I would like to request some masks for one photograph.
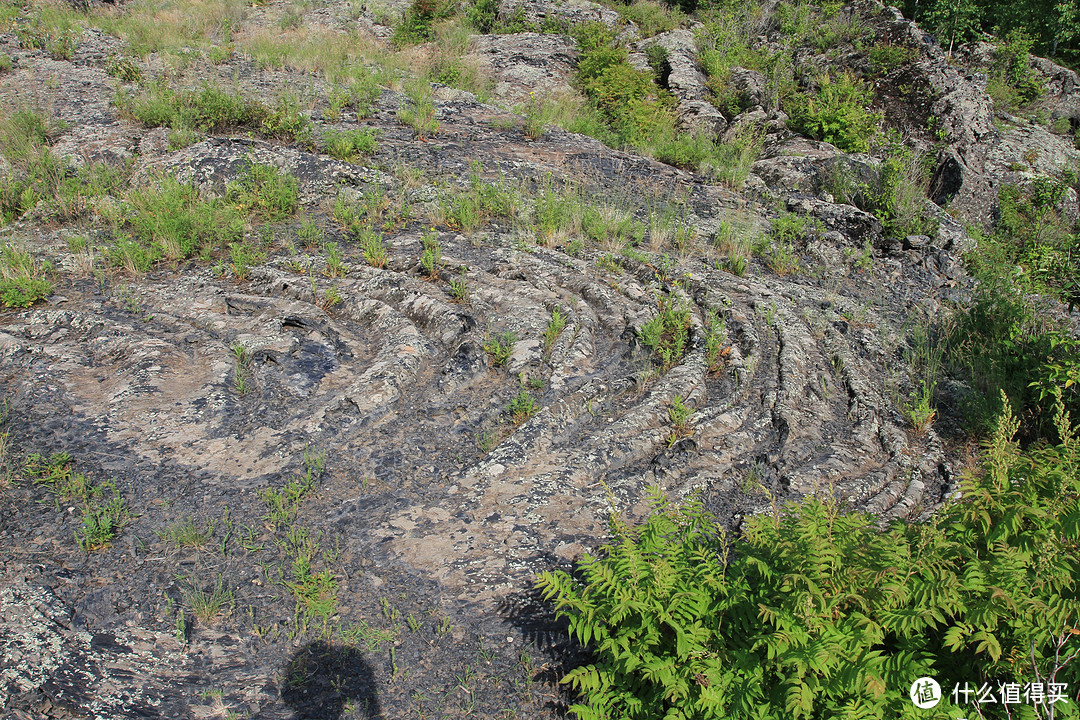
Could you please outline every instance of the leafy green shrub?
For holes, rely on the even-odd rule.
[[[495,182],[486,182],[481,176],[481,164],[475,160],[470,167],[469,187],[464,190],[453,190],[442,200],[447,226],[470,234],[491,218],[511,217],[515,214],[519,201],[516,193],[508,183],[502,180]]]
[[[753,21],[733,8],[717,9],[697,35],[699,62],[707,77],[707,85],[713,94],[712,102],[731,118],[751,106],[751,100],[730,86],[733,68],[738,67],[761,71],[770,79],[770,94],[775,97],[779,95],[779,89],[772,81],[779,76],[774,65],[785,57],[787,53],[781,52],[771,59],[768,53],[752,47],[749,39],[754,33],[750,26]]]
[[[75,532],[76,542],[86,552],[106,548],[130,520],[130,512],[124,499],[119,493],[113,481],[107,481],[95,489],[99,492],[112,491],[112,497],[102,505],[98,501],[84,503],[82,515],[83,526]]]
[[[266,259],[265,253],[245,242],[234,242],[229,244],[229,261],[235,277],[239,280],[245,280],[249,277],[252,267]],[[243,385],[243,381],[239,379],[239,372],[237,385]]]
[[[443,0],[413,0],[391,36],[391,42],[398,47],[413,45],[429,41],[434,37],[433,24],[438,20],[445,19],[452,14],[454,5]]]
[[[668,409],[668,418],[673,430],[668,436],[667,443],[670,448],[681,439],[692,436],[694,430],[689,426],[695,410],[686,403],[681,395],[675,395],[670,402]]]
[[[988,79],[987,91],[997,104],[1010,111],[1014,111],[1033,102],[1043,96],[1046,90],[1037,73],[1030,65],[1030,51],[1035,40],[1024,28],[1015,28],[1009,32],[1004,41],[996,50],[995,62]]]
[[[138,96],[119,91],[113,103],[134,119],[148,127],[196,128],[204,132],[217,132],[243,126],[260,126],[268,111],[262,104],[244,97],[239,92],[231,93],[207,81],[200,90],[176,90],[162,81],[147,86]]]
[[[516,426],[520,425],[537,413],[538,407],[535,400],[526,388],[523,387],[511,401],[508,407],[512,422]]]
[[[895,45],[880,41],[869,49],[868,54],[871,69],[875,74],[882,75],[915,61],[918,56],[918,51],[906,45]]]
[[[582,52],[573,83],[591,102],[597,112],[596,116],[583,115],[572,124],[563,124],[566,129],[591,135],[610,145],[631,145],[647,153],[654,153],[657,147],[666,148],[668,157],[691,163],[701,162],[700,141],[696,139],[687,143],[677,137],[677,123],[672,95],[658,86],[652,73],[629,65],[627,49],[617,41],[614,31],[601,23],[593,22],[575,28],[574,36]]]
[[[705,339],[707,370],[710,373],[718,373],[727,363],[727,358],[731,351],[731,346],[726,346],[728,338],[725,320],[710,310],[707,314],[705,326]]]
[[[13,60],[10,55],[0,53],[0,73],[4,73],[8,72],[12,70],[14,66]]]
[[[888,238],[901,239],[909,235],[923,235],[934,237],[938,230],[938,220],[926,211],[929,174],[927,164],[896,135],[889,134],[885,143],[883,161],[873,182],[856,182],[842,165],[834,166],[833,175],[825,185],[840,201],[849,203],[878,217],[882,223],[883,234]]]
[[[813,94],[791,94],[785,101],[785,108],[788,112],[792,129],[818,140],[822,140],[835,145],[844,152],[867,152],[870,148],[870,141],[877,133],[882,116],[867,109],[873,98],[873,88],[848,71],[835,76],[822,76],[818,78],[818,91]]]
[[[405,94],[397,114],[398,120],[412,127],[421,140],[435,134],[439,127],[431,87],[429,83],[422,81],[413,81],[406,88]]]
[[[665,372],[680,361],[685,354],[690,337],[691,321],[691,312],[686,302],[673,294],[662,294],[658,299],[659,313],[644,324],[638,331],[638,336],[641,343],[652,350],[655,359]]]
[[[142,83],[142,73],[141,69],[134,58],[112,54],[106,59],[106,73],[111,76],[116,78],[122,82],[129,83]]]
[[[750,173],[753,164],[760,156],[765,134],[763,129],[753,124],[747,124],[738,130],[727,142],[715,144],[709,158],[702,163],[701,171],[716,177],[721,183],[732,189],[741,189]]]
[[[621,18],[634,23],[639,30],[642,37],[649,38],[659,34],[673,30],[681,25],[685,18],[684,14],[678,10],[667,5],[653,0],[635,0],[629,4],[615,6]]]
[[[499,0],[473,0],[467,7],[465,13],[466,22],[479,33],[486,34],[494,32],[498,25]]]
[[[111,256],[117,264],[126,264],[130,260],[136,261],[136,269],[144,270],[157,261],[164,259],[172,260],[189,258],[205,250],[213,250],[239,240],[244,230],[244,215],[235,205],[221,198],[202,199],[195,184],[183,184],[171,177],[162,179],[157,185],[136,189],[127,198],[127,223],[131,230],[131,238],[118,237]]]
[[[369,228],[364,228],[359,231],[356,238],[361,248],[362,256],[367,264],[372,267],[379,268],[385,267],[388,257],[387,249],[382,234],[375,231]]]
[[[32,50],[39,49],[44,51],[54,60],[72,60],[81,29],[76,27],[68,19],[57,17],[44,17],[42,13],[37,13],[14,22],[13,31],[22,49]]]
[[[659,488],[653,490],[654,514],[639,528],[612,518],[612,542],[580,561],[577,574],[543,572],[537,584],[569,623],[571,636],[594,652],[594,660],[564,677],[582,699],[570,709],[581,720],[680,718],[916,718],[908,693],[916,677],[935,677],[944,688],[940,705],[917,716],[939,719],[972,716],[972,704],[954,704],[950,688],[1025,682],[1052,677],[1073,691],[1080,680],[1080,663],[1070,656],[1080,645],[1080,593],[1080,439],[1060,413],[1057,444],[1024,450],[1010,440],[1018,424],[1006,411],[988,443],[980,471],[962,483],[961,492],[925,524],[894,521],[883,530],[876,516],[842,510],[837,502],[811,497],[770,514],[747,517],[741,536],[729,541],[699,500],[677,510],[667,504]],[[1060,717],[1075,717],[1075,705],[1056,705]],[[978,714],[996,709],[983,703]]]
[[[421,266],[428,278],[432,280],[438,280],[441,265],[442,251],[438,238],[437,232],[432,228],[422,236],[421,241],[422,251],[420,261]]]
[[[13,245],[5,243],[0,247],[0,301],[6,307],[29,307],[36,302],[45,298],[52,292],[52,284],[48,278],[49,265],[40,263],[27,251],[21,250]]]
[[[73,220],[88,214],[91,199],[118,191],[130,173],[130,167],[91,162],[75,168],[51,153],[48,146],[65,128],[64,124],[33,110],[21,109],[13,112],[0,123],[0,150],[13,166],[11,172],[0,179],[0,225],[21,216],[32,208],[44,219]]]
[[[488,354],[496,367],[502,367],[507,363],[512,355],[514,346],[518,339],[515,333],[508,331],[491,337],[484,345],[483,348]]]
[[[643,240],[647,228],[629,212],[610,205],[600,206],[589,204],[584,207],[581,217],[581,230],[590,239],[599,244],[608,244],[636,246]]]
[[[543,337],[544,341],[543,346],[543,353],[548,356],[558,338],[565,328],[567,321],[567,317],[561,312],[559,308],[555,308],[552,312],[551,318],[544,332]]]
[[[227,202],[243,213],[256,216],[271,222],[286,219],[295,213],[298,203],[299,192],[297,179],[293,176],[282,173],[272,166],[249,161],[244,171],[236,181],[228,185],[226,195]]]
[[[1065,224],[1058,211],[1058,204],[1074,178],[1039,178],[1026,189],[1006,185],[999,191],[1000,217],[992,233],[979,238],[978,250],[965,257],[969,270],[980,282],[968,307],[958,314],[945,340],[946,357],[952,367],[969,385],[966,412],[975,426],[986,426],[1000,409],[1000,392],[1004,391],[1012,405],[1030,419],[1025,429],[1032,437],[1047,436],[1051,414],[1047,401],[1053,387],[1059,387],[1068,410],[1080,415],[1080,386],[1072,378],[1080,379],[1080,343],[1069,326],[1060,326],[1046,307],[1057,300],[1074,306],[1080,303],[1080,234]]]

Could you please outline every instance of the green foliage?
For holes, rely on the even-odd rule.
[[[507,363],[512,355],[514,346],[518,339],[516,334],[510,331],[493,336],[484,344],[483,348],[489,355],[493,364],[497,367],[502,367]]]
[[[789,115],[792,129],[816,139],[834,144],[843,152],[867,152],[870,148],[870,142],[877,133],[882,116],[868,109],[873,97],[872,87],[849,72],[845,71],[839,75],[818,77],[818,92],[811,94],[792,93],[785,101],[785,108]]]
[[[262,104],[244,97],[237,91],[231,93],[207,81],[200,90],[178,90],[161,81],[147,86],[139,95],[131,95],[119,90],[114,102],[116,106],[147,127],[196,128],[204,132],[218,132],[244,126],[260,126],[269,111]]]
[[[919,21],[938,36],[950,55],[955,45],[973,40],[976,36],[980,27],[980,8],[977,0],[931,0],[919,16]]]
[[[200,524],[195,522],[192,518],[188,517],[187,519],[170,524],[163,530],[155,531],[159,538],[176,548],[188,548],[201,549],[207,545],[214,532],[216,524],[214,520],[208,520]]]
[[[382,234],[370,228],[362,228],[355,238],[360,246],[363,258],[371,267],[380,268],[385,267],[388,257],[387,249]]]
[[[598,243],[628,244],[634,246],[638,245],[644,237],[646,230],[645,226],[628,212],[610,205],[600,206],[590,204],[585,206],[581,218],[581,230],[590,239]]]
[[[918,58],[918,51],[911,47],[904,45],[895,45],[880,41],[869,49],[868,54],[871,69],[875,74],[882,75],[913,62]]]
[[[621,18],[634,23],[639,30],[642,37],[649,38],[662,33],[671,31],[680,26],[685,19],[685,15],[677,9],[654,0],[635,0],[627,4],[617,4],[616,8]]]
[[[399,23],[395,28],[390,41],[396,46],[401,47],[422,43],[433,39],[434,35],[433,24],[437,21],[448,17],[453,13],[454,5],[442,0],[413,0]]]
[[[673,97],[656,83],[666,61],[659,52],[650,52],[655,67],[652,72],[637,69],[628,63],[628,51],[617,39],[612,29],[598,22],[581,25],[573,31],[582,53],[573,82],[590,101],[594,114],[580,114],[573,123],[563,123],[568,130],[588,134],[612,146],[628,145],[670,164],[695,170],[710,164],[721,151],[714,140],[702,134],[689,134],[680,131]]]
[[[442,200],[447,226],[470,234],[493,218],[514,217],[518,204],[518,197],[513,188],[505,181],[489,182],[484,180],[481,175],[482,168],[478,160],[470,164],[469,186],[463,190],[454,189]]]
[[[141,69],[134,58],[114,54],[109,56],[106,61],[105,69],[107,74],[125,83],[141,83],[143,78]]]
[[[511,401],[508,407],[512,422],[516,426],[520,425],[536,414],[539,408],[535,400],[526,388],[522,387],[517,394]]]
[[[135,270],[144,271],[162,259],[176,260],[190,258],[205,250],[210,251],[240,240],[244,227],[244,215],[236,206],[221,198],[203,199],[194,184],[183,184],[171,177],[165,177],[155,185],[137,189],[128,195],[126,217],[131,236],[118,236],[110,253],[115,265],[125,265],[132,260]]]
[[[249,161],[243,172],[235,182],[228,184],[226,195],[227,202],[241,212],[272,222],[280,221],[292,216],[296,211],[299,195],[298,182],[295,177],[281,172],[271,165]]]
[[[764,130],[754,124],[747,124],[738,130],[734,136],[727,142],[716,145],[710,159],[703,163],[702,170],[716,176],[721,183],[732,189],[741,189],[754,163],[759,157],[764,139]]]
[[[726,364],[731,348],[727,343],[728,338],[725,320],[711,310],[707,312],[705,327],[705,337],[707,372],[712,373],[718,373]]]
[[[129,522],[130,514],[125,501],[116,489],[114,481],[107,481],[96,489],[102,494],[111,491],[112,496],[102,504],[97,501],[84,503],[82,514],[83,527],[75,532],[76,541],[80,548],[87,552],[108,547],[111,542],[119,533],[123,526]]]
[[[304,467],[304,474],[293,477],[280,489],[270,488],[260,491],[260,496],[268,506],[268,514],[263,517],[274,529],[291,527],[296,520],[302,499],[315,488],[322,477],[325,466],[325,456],[321,453],[305,452],[303,457]]]
[[[336,159],[355,163],[362,155],[369,155],[375,152],[378,144],[375,131],[370,129],[340,131],[328,130],[323,136],[326,152]]]
[[[1046,91],[1038,73],[1029,65],[1030,53],[1034,40],[1024,28],[1013,28],[997,48],[994,66],[991,69],[987,90],[997,105],[1011,112],[1030,104],[1044,95]]]
[[[266,254],[245,242],[234,242],[228,244],[230,265],[236,278],[241,281],[247,279],[253,267],[266,259]]]
[[[88,214],[92,198],[113,193],[123,184],[130,171],[130,166],[114,166],[104,163],[88,162],[76,168],[52,154],[49,146],[66,128],[65,124],[33,109],[22,108],[0,117],[0,151],[11,163],[11,169],[0,178],[0,224],[4,224],[32,210],[44,219],[75,220]]]
[[[673,446],[676,442],[693,434],[690,424],[694,412],[693,408],[685,403],[681,395],[674,395],[668,408],[668,418],[672,428],[667,440],[668,447]]]
[[[265,108],[259,121],[259,127],[262,133],[268,137],[287,142],[297,142],[307,147],[313,147],[314,143],[312,138],[311,123],[310,119],[300,106],[299,100],[290,93],[282,93],[277,99],[273,107]]]
[[[28,50],[42,50],[54,60],[72,60],[81,30],[68,19],[57,13],[49,13],[39,10],[12,23],[12,28],[21,48]]]
[[[438,131],[439,123],[436,117],[436,112],[430,84],[423,81],[413,81],[407,87],[397,114],[399,120],[413,128],[418,137],[422,140],[433,135]]]
[[[1060,217],[1059,203],[1074,177],[1036,179],[1027,189],[1004,185],[999,194],[1000,216],[992,234],[980,238],[978,252],[968,254],[968,268],[980,282],[969,307],[959,315],[946,340],[946,356],[952,368],[970,384],[967,413],[976,425],[986,426],[1000,409],[1000,391],[1030,420],[1024,430],[1032,437],[1045,437],[1051,430],[1049,399],[1059,390],[1069,411],[1080,412],[1079,386],[1069,380],[1080,372],[1080,344],[1069,327],[1056,324],[1046,305],[1056,299],[1074,306],[1080,303],[1080,269],[1075,258],[1080,247],[1080,234]]]
[[[423,270],[430,280],[438,280],[441,265],[442,251],[438,238],[437,232],[432,228],[422,236],[421,241],[422,251],[420,259],[420,263]]]
[[[578,718],[755,718],[916,717],[908,692],[914,677],[934,676],[945,690],[941,704],[917,717],[945,718],[971,715],[971,706],[954,706],[948,690],[954,685],[1027,681],[1055,673],[1057,680],[1076,688],[1080,665],[1066,660],[1080,644],[1080,598],[1075,580],[1080,569],[1080,442],[1064,417],[1058,416],[1059,443],[1023,451],[1010,440],[1018,424],[1006,413],[988,443],[982,468],[962,485],[961,494],[926,524],[892,523],[883,529],[872,515],[843,511],[836,502],[813,497],[746,520],[741,537],[728,540],[698,500],[679,510],[668,505],[659,489],[653,490],[654,513],[643,526],[631,527],[613,517],[611,542],[580,561],[576,577],[563,572],[542,573],[538,585],[569,623],[571,636],[595,654],[592,662],[572,670],[564,679],[582,698],[571,710]]]
[[[235,606],[235,594],[233,590],[225,585],[223,576],[218,575],[214,585],[206,589],[201,588],[194,578],[189,578],[183,594],[186,606],[200,623],[207,626],[211,626],[231,614]],[[180,622],[183,622],[178,615],[178,635],[187,633],[180,631]]]
[[[765,241],[760,242],[757,249],[769,267],[779,275],[786,275],[798,271],[801,265],[797,251],[798,246],[806,241],[807,236],[821,232],[821,223],[815,219],[789,212],[782,212],[777,218],[773,219],[771,229],[771,242]]]
[[[479,33],[486,34],[494,32],[498,24],[499,0],[474,0],[466,7],[465,16],[466,22]]]
[[[927,212],[928,166],[898,136],[889,134],[884,145],[884,154],[879,171],[873,181],[856,183],[842,164],[835,166],[833,175],[825,185],[838,199],[875,215],[882,223],[883,234],[888,238],[901,239],[909,235],[923,235],[934,237],[938,230],[938,221]]]
[[[905,14],[936,35],[944,47],[951,51],[954,45],[976,39],[980,33],[992,33],[1000,37],[1007,37],[1017,29],[1026,35],[1029,48],[1038,54],[1055,59],[1060,63],[1075,65],[1080,56],[1080,5],[1074,0],[1055,0],[1051,2],[1008,2],[1004,0],[936,0],[926,1],[906,0],[904,7]]]
[[[449,280],[451,298],[453,302],[460,303],[469,303],[470,289],[467,279],[466,268],[462,267],[459,278]]]
[[[659,311],[657,315],[642,325],[637,334],[642,345],[651,349],[655,360],[665,372],[680,361],[685,354],[690,337],[691,319],[691,311],[685,300],[673,293],[660,295],[658,299]]]
[[[64,452],[52,454],[47,458],[35,453],[26,457],[23,470],[24,475],[32,480],[34,484],[44,486],[56,499],[56,508],[60,509],[61,501],[73,503],[81,507],[82,526],[75,531],[75,540],[79,547],[87,552],[107,547],[131,517],[125,501],[119,493],[114,480],[108,480],[96,485],[87,475],[73,471],[70,454]]]
[[[566,326],[567,319],[565,315],[561,312],[559,308],[555,308],[552,312],[551,318],[543,334],[544,342],[543,351],[545,355],[549,354],[558,338]]]
[[[48,279],[49,265],[38,262],[28,251],[20,249],[12,244],[4,243],[0,248],[0,301],[6,307],[17,307],[26,308],[47,297],[52,291],[52,282]]]

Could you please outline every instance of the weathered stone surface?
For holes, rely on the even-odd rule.
[[[677,499],[695,492],[728,523],[769,504],[742,484],[751,469],[777,499],[823,490],[887,517],[914,517],[933,507],[952,483],[948,453],[933,433],[911,433],[896,406],[897,389],[909,381],[902,341],[914,307],[931,319],[963,298],[969,283],[957,258],[972,245],[959,220],[930,205],[941,230],[883,245],[881,220],[827,194],[835,177],[873,185],[880,160],[794,135],[757,72],[736,68],[732,81],[748,108],[730,123],[713,105],[695,54],[693,29],[682,28],[644,41],[620,27],[638,68],[650,43],[669,51],[665,79],[685,128],[728,140],[752,126],[764,134],[763,148],[743,191],[555,127],[527,140],[512,106],[568,88],[580,53],[568,36],[529,34],[473,37],[468,56],[493,77],[491,103],[444,85],[433,93],[438,131],[421,138],[397,116],[405,100],[399,78],[376,99],[370,117],[327,120],[326,77],[292,68],[260,68],[239,53],[221,67],[196,63],[184,81],[219,80],[270,103],[282,88],[303,88],[318,141],[327,130],[373,129],[379,138],[375,154],[346,163],[314,148],[260,138],[254,129],[208,134],[190,147],[171,152],[167,130],[141,128],[111,106],[115,82],[103,68],[117,42],[90,32],[70,64],[19,48],[12,34],[0,34],[15,67],[0,79],[0,103],[13,108],[27,95],[50,98],[50,110],[68,125],[51,146],[70,165],[94,161],[133,165],[132,187],[169,175],[216,196],[252,162],[266,163],[299,179],[301,212],[323,235],[303,246],[300,216],[268,228],[247,227],[243,241],[268,253],[241,281],[225,248],[210,264],[191,258],[137,276],[111,267],[106,256],[120,202],[84,225],[39,224],[37,209],[2,231],[57,267],[56,292],[43,304],[4,311],[0,331],[0,385],[12,409],[6,426],[17,453],[67,451],[96,479],[113,478],[136,514],[111,549],[86,554],[73,542],[82,518],[26,478],[0,488],[0,536],[8,578],[0,582],[1,706],[8,712],[94,717],[222,717],[231,711],[269,718],[332,716],[402,717],[428,711],[410,698],[428,692],[449,707],[478,646],[497,657],[485,716],[496,716],[513,687],[509,671],[546,611],[523,597],[538,572],[572,561],[601,542],[611,509],[641,518],[651,483]],[[932,113],[944,139],[931,196],[965,219],[987,217],[1001,179],[1028,180],[1076,157],[1060,138],[1028,124],[996,130],[983,76],[950,65],[927,34],[886,8],[859,5],[877,37],[916,48],[920,60],[881,79],[882,95],[903,105],[888,117],[923,151],[935,146],[926,121]],[[340,602],[333,622],[355,645],[329,646],[296,616],[279,547],[303,540],[271,531],[264,492],[298,475],[305,452],[325,451],[328,472],[302,505],[295,525],[323,543],[313,562],[334,571]],[[528,220],[541,189],[579,201],[602,220],[630,217],[647,229],[633,252],[616,240],[592,241],[580,227],[546,238]],[[792,245],[804,272],[780,274],[752,255],[744,278],[725,270],[726,241],[766,246],[777,206],[822,224]],[[663,290],[691,311],[687,353],[662,373],[639,338]],[[375,224],[387,242],[387,264],[375,269],[332,212],[338,198],[403,213]],[[203,622],[174,629],[196,578],[225,577],[238,605],[219,628]],[[512,211],[470,232],[448,217],[456,191],[472,183],[514,194]],[[590,2],[521,4],[528,23],[598,21],[620,28],[617,12]],[[331,5],[309,10],[335,30],[368,33],[376,48],[391,31],[372,12]],[[176,548],[159,535],[184,518],[216,522],[215,548]],[[726,322],[725,365],[709,372],[704,327],[712,313]],[[432,281],[420,270],[421,237],[433,232],[442,250],[441,278]],[[672,441],[669,408],[676,395],[693,407],[692,436]],[[517,338],[505,366],[495,367],[484,345],[507,331]],[[1042,63],[1051,91],[1072,102],[1075,77]],[[808,76],[838,63],[809,46],[795,58]],[[539,410],[515,425],[507,407],[524,388]],[[279,33],[274,4],[252,9],[244,22]],[[550,717],[553,711],[537,698],[519,703],[521,717]],[[245,391],[237,388],[237,346],[250,354]],[[568,325],[552,342],[544,334],[556,309]],[[449,280],[468,284],[468,302],[454,297]],[[343,255],[344,269],[329,266],[329,242]],[[164,73],[165,59],[153,53],[144,68]],[[776,27],[762,27],[763,41],[779,48]],[[83,234],[90,249],[72,252],[68,241]],[[865,68],[865,58],[852,51],[840,61]],[[220,708],[200,693],[221,687]],[[391,16],[410,4],[392,0]],[[431,58],[427,45],[409,57]]]
[[[491,74],[495,82],[494,90],[496,97],[509,104],[514,105],[527,101],[531,93],[541,97],[557,92],[565,92],[579,55],[575,41],[563,35],[522,33],[511,35],[481,35],[475,37],[470,51]]]
[[[796,195],[787,199],[787,209],[792,212],[811,216],[820,220],[827,229],[836,231],[842,234],[851,245],[860,246],[867,241],[879,246],[881,242],[882,223],[873,215],[850,205],[827,202],[816,198]]]
[[[501,11],[510,16],[522,11],[525,22],[539,27],[547,20],[564,24],[569,27],[590,22],[601,22],[614,28],[619,26],[619,17],[616,11],[586,0],[561,0],[554,2],[547,0],[506,0],[501,6]]]

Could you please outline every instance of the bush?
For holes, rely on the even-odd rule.
[[[673,295],[660,295],[659,300],[659,313],[643,325],[637,333],[642,345],[651,349],[655,359],[664,372],[677,364],[683,357],[690,339],[691,323],[691,314],[686,302]]]
[[[962,483],[961,493],[926,524],[894,521],[882,530],[878,517],[842,510],[837,502],[813,497],[746,520],[742,536],[729,541],[699,500],[675,510],[653,489],[654,514],[639,528],[612,518],[612,542],[580,561],[576,577],[563,572],[543,573],[537,584],[569,623],[571,636],[594,652],[593,662],[574,669],[564,678],[581,696],[571,710],[579,719],[796,719],[916,717],[943,718],[972,717],[972,704],[954,704],[949,689],[1029,682],[1034,678],[1053,678],[1074,693],[1080,678],[1080,665],[1071,655],[1080,645],[1080,559],[1080,438],[1062,414],[1057,415],[1058,444],[1023,451],[1011,439],[1019,425],[1005,409],[978,472]],[[941,682],[943,698],[933,711],[915,711],[907,694],[915,679],[929,676]],[[1075,698],[1057,708],[1059,717],[1075,717]],[[981,717],[998,709],[984,703],[976,708]]]
[[[845,72],[837,76],[823,76],[818,78],[819,89],[813,95],[796,93],[789,96],[784,103],[793,129],[812,138],[833,144],[845,152],[867,152],[870,148],[870,140],[876,135],[882,116],[867,109],[873,97],[872,88],[849,72]]]
[[[273,108],[265,108],[259,120],[260,131],[268,137],[287,142],[297,142],[308,147],[314,147],[310,119],[302,109],[296,97],[288,93],[283,93],[278,98]]]
[[[111,256],[117,264],[126,264],[129,258],[137,269],[144,270],[161,259],[177,260],[192,257],[205,249],[212,250],[226,247],[228,243],[240,240],[244,227],[244,216],[236,206],[222,199],[202,199],[194,184],[183,184],[173,178],[163,178],[158,186],[135,190],[128,198],[128,223],[132,233],[130,239],[119,238]]]
[[[175,130],[186,128],[196,128],[204,132],[217,132],[247,125],[259,126],[267,113],[267,109],[259,103],[244,97],[239,92],[231,93],[206,82],[199,91],[176,90],[161,81],[147,87],[141,94],[134,96],[119,91],[114,103],[137,121],[148,127],[169,127]]]
[[[406,11],[399,24],[395,28],[390,41],[398,47],[418,44],[429,41],[434,37],[433,25],[435,21],[445,19],[451,15],[453,10],[453,5],[441,0],[414,0]]]
[[[1049,400],[1053,386],[1059,386],[1065,404],[1072,413],[1080,413],[1080,344],[1072,327],[1054,322],[1051,306],[1058,301],[1074,306],[1080,303],[1080,234],[1067,226],[1058,213],[1058,204],[1074,178],[1067,177],[1058,179],[1044,178],[1034,181],[1027,190],[1008,185],[999,190],[1000,216],[991,234],[979,238],[978,250],[966,258],[970,272],[980,281],[969,307],[959,314],[947,338],[946,349],[950,364],[970,386],[967,411],[974,425],[986,425],[1000,409],[1000,392],[1004,390],[1011,404],[1031,420],[1025,428],[1029,439],[1046,436],[1051,428]]]
[[[682,12],[654,0],[634,0],[633,2],[617,7],[620,17],[634,23],[640,31],[642,37],[648,38],[678,28],[685,18]]]
[[[26,308],[47,297],[52,291],[52,283],[48,280],[49,265],[37,262],[29,252],[21,250],[14,246],[6,243],[0,247],[0,301],[6,307],[15,307]]]
[[[896,45],[880,42],[870,48],[868,55],[872,72],[879,75],[883,75],[893,70],[913,62],[918,58],[918,51],[913,48],[903,45]]]
[[[848,169],[841,165],[834,165],[832,175],[826,182],[826,188],[842,202],[846,202],[875,215],[881,220],[884,236],[900,240],[909,235],[936,236],[938,229],[938,220],[927,212],[929,173],[925,162],[896,135],[890,134],[884,146],[884,155],[878,174],[870,182],[856,182]]]
[[[479,33],[488,34],[496,30],[498,23],[499,0],[474,0],[467,6],[465,14],[466,22]]]
[[[228,186],[226,198],[229,204],[245,214],[257,216],[272,222],[286,219],[295,213],[298,202],[298,182],[296,178],[280,172],[271,165],[250,162],[238,180]]]
[[[326,151],[334,158],[345,161],[353,162],[359,159],[361,155],[368,155],[374,153],[378,145],[375,131],[370,129],[342,131],[329,130],[323,135]]]
[[[997,103],[1012,111],[1035,101],[1045,94],[1045,87],[1041,81],[1038,74],[1030,65],[1030,51],[1034,42],[1032,37],[1022,28],[1016,28],[1009,32],[1004,41],[996,50],[995,64],[988,82],[988,91]]]

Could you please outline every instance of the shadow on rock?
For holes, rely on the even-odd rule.
[[[317,641],[302,648],[295,653],[286,667],[282,687],[282,699],[295,713],[296,720],[335,720],[348,713],[349,717],[382,718],[374,674],[362,654],[353,649],[333,646],[323,641]]]
[[[549,708],[564,716],[576,698],[574,692],[560,681],[569,671],[592,660],[592,655],[569,636],[569,624],[567,620],[556,615],[553,604],[545,600],[537,588],[530,589],[506,596],[499,604],[498,610],[500,615],[520,632],[527,643],[533,646],[541,661],[531,679],[557,688],[558,698],[548,703]],[[551,567],[572,570],[564,561],[552,557]]]

